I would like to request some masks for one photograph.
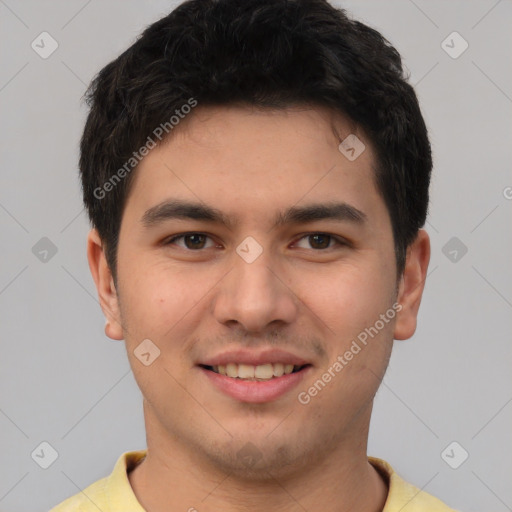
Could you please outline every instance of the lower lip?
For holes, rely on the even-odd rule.
[[[250,403],[263,403],[275,400],[283,395],[299,384],[311,367],[312,366],[308,366],[301,370],[301,371],[273,378],[266,381],[251,381],[235,378],[228,377],[200,367],[203,372],[218,389],[224,393],[237,400]]]

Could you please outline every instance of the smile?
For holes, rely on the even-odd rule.
[[[299,371],[308,365],[297,365],[281,363],[267,363],[258,365],[254,365],[238,363],[229,363],[225,365],[205,366],[203,367],[218,374],[232,378],[253,381],[266,381]]]
[[[213,386],[214,390],[220,391],[222,395],[227,396],[239,402],[256,403],[264,403],[271,402],[285,396],[298,386],[303,379],[313,368],[311,364],[297,365],[278,363],[267,363],[256,365],[229,363],[228,364],[211,366],[203,365],[198,366],[202,373]]]

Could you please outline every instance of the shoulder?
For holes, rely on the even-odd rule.
[[[98,509],[103,510],[102,504],[106,504],[106,491],[108,476],[93,483],[82,491],[68,498],[50,510],[49,512],[98,512]]]
[[[147,450],[124,452],[118,459],[111,474],[96,481],[83,490],[68,498],[50,510],[49,512],[98,512],[99,510],[103,512],[144,512],[136,498],[131,487],[128,476],[128,472],[146,456]]]
[[[369,462],[388,480],[388,497],[382,512],[459,512],[453,509],[436,497],[422,490],[401,478],[394,470],[390,464],[383,460],[373,457],[368,457]]]

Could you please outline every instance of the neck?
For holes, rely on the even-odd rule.
[[[207,512],[222,510],[226,512],[255,512],[263,510],[285,512],[303,512],[307,510],[322,510],[326,512],[382,512],[388,493],[387,482],[368,461],[366,451],[370,410],[360,416],[365,436],[362,441],[360,425],[353,425],[359,437],[359,442],[349,434],[329,455],[314,461],[309,457],[303,467],[287,473],[274,473],[269,468],[265,478],[253,479],[239,478],[236,473],[223,472],[196,453],[192,453],[179,439],[173,438],[156,422],[146,419],[148,447],[147,456],[128,476],[135,495],[143,508],[151,512],[162,512],[172,510],[185,510]]]

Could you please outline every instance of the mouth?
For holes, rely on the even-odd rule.
[[[223,365],[198,365],[206,370],[232,379],[237,379],[245,381],[249,381],[264,382],[272,380],[288,375],[300,372],[312,365],[309,364],[297,365],[286,363],[266,363],[257,365],[253,365],[233,362]]]
[[[253,364],[229,362],[225,364],[216,364],[212,365],[200,364],[197,367],[210,385],[224,396],[239,402],[259,404],[272,402],[280,398],[289,399],[291,391],[298,386],[303,379],[313,370],[313,364],[295,364],[280,362],[264,362],[260,360],[257,364]]]

